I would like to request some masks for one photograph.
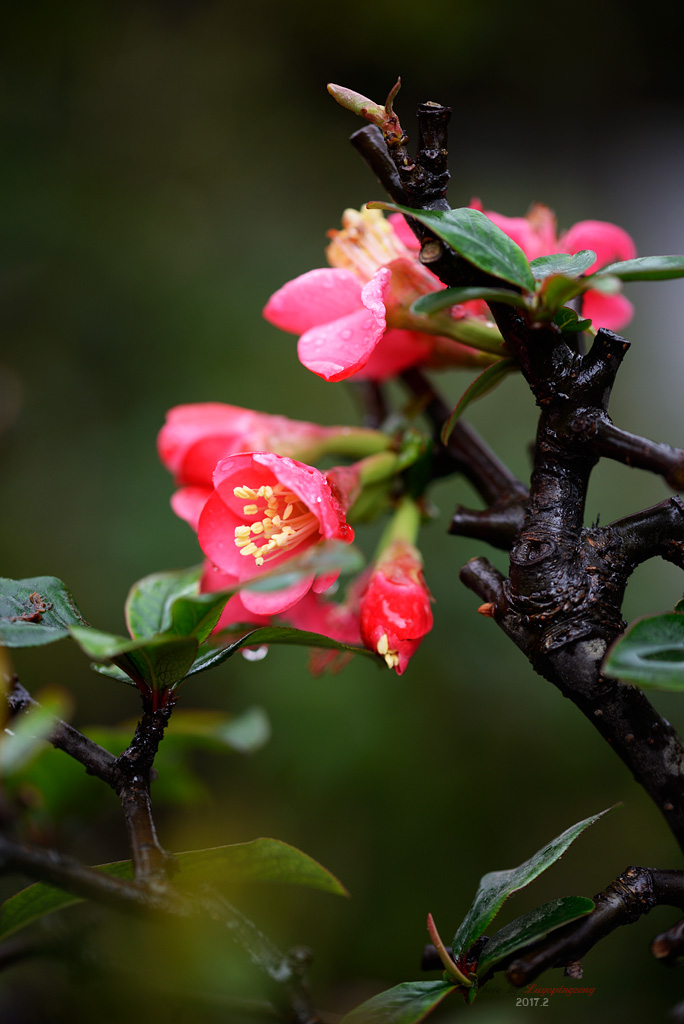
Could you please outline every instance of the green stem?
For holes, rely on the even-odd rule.
[[[396,542],[401,541],[415,546],[421,522],[421,512],[418,505],[412,498],[405,496],[400,501],[393,515],[385,529],[379,541],[376,553],[376,561],[380,560],[384,551]]]

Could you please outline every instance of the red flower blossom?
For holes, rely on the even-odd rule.
[[[215,402],[178,405],[168,412],[157,442],[160,459],[181,488],[171,498],[173,510],[196,530],[201,511],[213,490],[213,474],[219,460],[236,453],[266,451],[311,462],[327,451],[354,452],[354,445],[362,452],[379,450],[388,443],[379,433],[361,428],[320,425]]]
[[[592,273],[613,262],[631,259],[636,256],[636,249],[633,241],[626,231],[618,226],[608,222],[589,220],[579,222],[557,237],[555,216],[549,208],[541,204],[534,204],[525,217],[508,217],[492,211],[483,211],[487,217],[507,234],[519,245],[530,260],[543,256],[559,253],[573,254],[586,248],[596,253],[597,259],[591,269]],[[633,317],[633,306],[622,294],[607,295],[591,288],[582,297],[582,316],[589,318],[598,327],[602,326],[612,330],[621,330]],[[482,204],[479,199],[473,199],[470,206],[482,211]]]
[[[324,476],[319,470],[295,460],[270,453],[246,453],[233,455],[219,462],[213,474],[213,492],[204,505],[199,518],[198,537],[201,548],[213,564],[231,582],[222,585],[238,585],[256,578],[263,572],[279,568],[289,559],[324,539],[333,539],[351,543],[355,535],[346,521],[344,510]],[[240,595],[242,603],[251,612],[262,615],[276,614],[293,605],[312,587],[318,592],[326,589],[336,577],[337,573],[325,573],[316,578],[311,572],[284,589],[269,591],[243,590]]]
[[[417,549],[407,541],[398,539],[388,545],[375,565],[361,598],[360,607],[361,634],[365,645],[383,656],[388,666],[402,675],[410,659],[434,623],[430,604],[431,598],[423,577],[421,556]]]
[[[343,219],[343,231],[329,231],[332,241],[325,252],[332,267],[313,270],[287,283],[270,298],[264,310],[265,319],[282,329],[299,335],[298,354],[303,365],[328,381],[338,381],[351,376],[379,380],[392,376],[415,364],[428,361],[437,347],[441,364],[472,366],[488,365],[492,358],[450,337],[444,337],[422,332],[436,330],[435,324],[410,314],[410,306],[418,297],[443,288],[438,278],[418,262],[416,249],[406,245],[379,210],[346,210]],[[457,323],[466,311],[460,306],[452,325],[455,338],[458,333]]]

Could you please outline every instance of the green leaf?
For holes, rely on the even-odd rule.
[[[530,262],[533,277],[537,280],[542,280],[551,275],[561,275],[567,278],[579,277],[596,262],[596,253],[590,250],[582,250],[573,255],[562,253],[539,257]]]
[[[199,645],[195,637],[178,637],[164,633],[147,639],[134,640],[79,626],[71,626],[70,633],[85,653],[98,662],[111,662],[126,674],[137,685],[146,685],[155,690],[175,686],[185,677],[195,660]]]
[[[376,653],[367,649],[339,642],[324,635],[283,626],[268,626],[252,630],[241,637],[224,644],[214,642],[205,646],[199,653],[187,675],[190,676],[213,667],[233,656],[240,648],[247,646],[258,646],[271,643],[348,651],[368,657],[381,664],[381,660]]]
[[[545,315],[550,319],[554,313],[571,300],[585,291],[588,287],[587,282],[590,278],[571,278],[558,274],[553,274],[544,279],[539,292],[540,307],[539,312],[539,319],[543,319]]]
[[[684,613],[684,597],[675,604],[674,610],[675,612]]]
[[[562,897],[548,902],[517,918],[494,934],[485,945],[477,966],[477,973],[481,978],[495,964],[509,955],[542,939],[550,932],[591,912],[595,906],[593,900],[583,897]]]
[[[43,645],[67,637],[71,625],[87,625],[71,594],[62,581],[52,576],[40,576],[16,580],[0,577],[0,644],[9,647],[22,647]]]
[[[676,611],[653,616],[643,617],[630,624],[625,633],[609,648],[601,670],[606,674],[643,687],[672,691],[684,691],[684,614]]]
[[[404,982],[389,990],[378,994],[354,1009],[343,1017],[339,1024],[416,1024],[436,1008],[449,993],[455,991],[455,985],[442,981]]]
[[[609,808],[570,827],[522,864],[516,868],[488,873],[482,877],[473,903],[456,933],[452,944],[454,959],[458,960],[483,933],[494,918],[508,896],[526,886],[559,859],[565,851],[584,830],[613,808]]]
[[[684,255],[664,255],[660,256],[641,257],[613,263],[603,267],[599,271],[600,275],[608,274],[618,277],[623,281],[654,280],[670,279],[684,276]]]
[[[125,605],[126,623],[131,636],[135,639],[149,637],[166,630],[171,626],[171,606],[177,598],[197,594],[203,568],[201,565],[190,568],[156,573],[149,575],[138,581],[131,587]]]
[[[441,436],[442,443],[446,445],[450,435],[457,421],[469,405],[474,401],[483,397],[496,387],[509,374],[518,370],[520,366],[515,359],[505,358],[486,368],[468,387],[459,400],[442,429]]]
[[[515,306],[524,309],[528,308],[524,298],[519,293],[506,289],[470,287],[462,288],[448,288],[442,291],[431,293],[416,300],[411,307],[411,312],[428,316],[445,308],[475,300],[482,300],[486,302],[497,302]]]
[[[572,308],[563,306],[559,309],[554,317],[554,322],[564,333],[575,333],[585,330],[591,326],[591,319],[580,319],[577,314]]]
[[[40,704],[31,707],[25,712],[15,717],[3,730],[0,726],[0,779],[20,770],[37,754],[44,750],[44,743],[53,731],[56,719],[62,719],[68,712],[70,703],[64,692],[57,690],[44,690],[36,696]]]
[[[293,884],[321,890],[337,895],[349,895],[337,878],[311,857],[290,845],[274,839],[262,838],[250,842],[177,854],[178,873],[174,877],[174,883],[181,887],[185,885],[193,886],[207,880],[214,884],[252,882],[273,882]],[[36,883],[14,895],[0,906],[0,940],[22,928],[45,915],[83,901],[64,890],[42,883]],[[115,877],[129,879],[133,877],[131,860],[97,866],[99,871]]]
[[[503,231],[481,212],[467,207],[443,211],[422,211],[389,203],[369,203],[368,207],[386,209],[400,212],[422,223],[466,260],[485,272],[530,292],[534,291],[535,284],[529,264],[523,250]]]

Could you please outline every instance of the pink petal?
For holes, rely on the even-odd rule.
[[[209,487],[189,486],[177,490],[171,497],[171,506],[174,512],[182,519],[189,523],[196,532],[201,512],[208,499],[213,493]]]
[[[282,329],[300,335],[321,324],[326,324],[361,308],[361,285],[352,272],[342,268],[319,268],[306,273],[288,282],[271,296],[263,311],[263,315],[269,322]]]
[[[273,615],[283,612],[292,607],[310,590],[314,578],[313,574],[309,574],[297,582],[291,585],[278,590],[263,592],[246,589],[241,589],[240,596],[245,608],[251,613],[261,615]]]
[[[214,435],[238,435],[253,429],[253,423],[263,415],[247,409],[216,402],[208,402],[175,406],[167,412],[166,421],[159,434],[157,442],[159,455],[162,462],[171,472],[176,473],[188,447],[204,437]]]
[[[597,262],[592,268],[592,272],[610,263],[635,258],[636,248],[632,239],[626,231],[614,224],[602,221],[586,220],[577,223],[561,236],[558,242],[558,251],[574,254],[583,249],[593,250],[597,255]]]
[[[389,283],[390,271],[383,267],[364,287],[361,294],[365,308],[329,323],[322,324],[308,331],[300,337],[298,344],[298,356],[303,365],[327,381],[337,381],[347,378],[365,365],[382,336],[386,326],[385,309],[383,299]]]
[[[416,251],[420,249],[420,243],[409,226],[403,214],[396,213],[389,216],[388,220],[399,240],[410,249]]]
[[[356,379],[383,380],[392,377],[411,366],[424,362],[433,350],[434,339],[422,333],[396,329],[391,329],[386,331],[364,366],[356,373]]]
[[[582,316],[591,319],[594,327],[604,327],[611,330],[619,331],[629,323],[633,316],[634,308],[630,301],[620,294],[616,295],[606,295],[595,290],[590,290],[585,293],[582,305]]]
[[[312,585],[312,590],[317,594],[321,594],[331,587],[337,580],[340,574],[339,570],[318,575]]]

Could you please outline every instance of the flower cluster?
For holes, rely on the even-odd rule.
[[[327,428],[216,403],[179,406],[170,411],[158,439],[159,455],[180,486],[172,498],[173,509],[197,531],[198,541],[206,559],[200,591],[235,590],[224,609],[217,631],[238,623],[261,625],[279,623],[318,633],[351,645],[366,644],[384,656],[388,665],[402,672],[410,655],[397,646],[397,618],[392,611],[389,632],[377,617],[376,572],[366,573],[353,583],[344,602],[334,602],[324,595],[337,579],[338,571],[302,570],[302,559],[293,579],[278,586],[278,576],[288,562],[327,540],[351,544],[355,534],[345,514],[358,489],[361,473],[354,465],[325,472],[281,452],[285,450],[315,454],[333,449],[371,451],[366,461],[375,465],[386,438],[376,432],[335,427]],[[245,451],[260,440],[282,451]],[[266,576],[272,582],[268,590],[250,586]],[[415,629],[410,625],[404,640],[414,640]],[[319,655],[317,667],[322,668],[330,659]]]
[[[365,644],[400,675],[433,623],[430,594],[423,578],[422,561],[416,542],[421,518],[418,504],[403,493],[398,475],[405,467],[385,434],[370,430],[321,426],[218,403],[205,403],[172,408],[158,439],[159,455],[179,486],[172,498],[173,510],[194,528],[206,559],[202,591],[233,590],[216,629],[242,624],[287,624],[354,645]],[[263,314],[274,325],[298,335],[298,358],[308,369],[330,382],[352,377],[381,381],[417,364],[438,368],[487,366],[503,352],[502,339],[483,301],[468,302],[428,317],[412,311],[417,298],[443,289],[441,281],[419,262],[419,244],[402,216],[365,209],[344,211],[341,230],[329,231],[328,267],[310,271],[285,284],[268,301]],[[554,214],[546,207],[535,204],[525,217],[508,217],[483,209],[479,199],[471,203],[518,243],[528,259],[591,248],[597,257],[594,269],[635,256],[632,239],[617,226],[599,221],[581,221],[558,236]],[[351,583],[343,600],[334,602],[327,593],[339,576],[310,550],[331,541],[350,545],[355,535],[347,516],[358,499],[379,491],[392,514],[371,566]],[[632,307],[624,297],[590,290],[584,293],[582,314],[599,325],[618,330],[631,318]],[[312,464],[331,452],[359,460],[324,472]],[[317,659],[319,669],[331,659],[328,651]]]

